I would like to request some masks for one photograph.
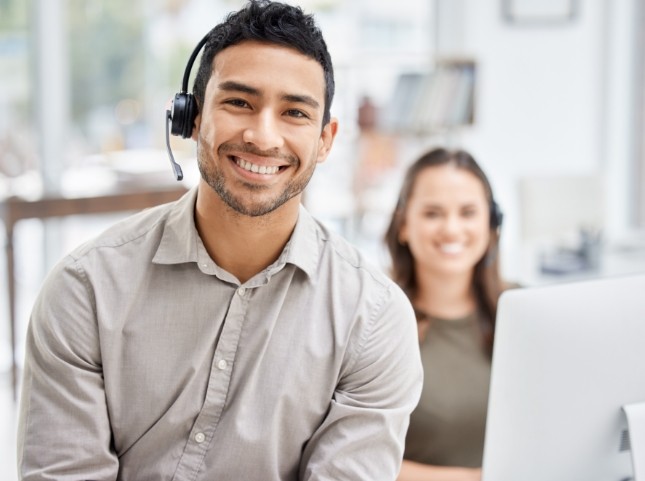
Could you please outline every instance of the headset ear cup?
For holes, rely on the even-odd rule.
[[[491,203],[490,224],[492,229],[497,229],[501,228],[503,220],[503,213],[501,209],[497,203],[493,200]]]
[[[177,136],[183,136],[186,112],[187,102],[187,94],[183,93],[177,93],[173,99],[171,113],[171,134]]]
[[[171,118],[171,132],[173,135],[180,136],[183,138],[191,138],[195,120],[198,112],[197,105],[193,95],[185,93],[177,93],[174,98],[172,105]]]
[[[183,94],[186,96],[185,115],[182,133],[182,138],[188,138],[192,137],[193,130],[196,117],[198,113],[198,109],[196,101],[192,94]]]

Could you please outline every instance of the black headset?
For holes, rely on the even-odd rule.
[[[183,179],[183,173],[179,164],[175,160],[170,145],[169,134],[180,136],[185,139],[191,137],[195,122],[199,109],[196,100],[192,94],[188,92],[188,86],[190,74],[194,61],[209,37],[208,33],[197,45],[193,51],[189,59],[185,69],[182,84],[181,91],[175,94],[170,109],[166,110],[166,144],[170,162],[174,172],[176,180],[179,181]]]
[[[501,228],[503,220],[503,213],[499,205],[494,199],[491,199],[490,212],[490,227],[495,230]]]

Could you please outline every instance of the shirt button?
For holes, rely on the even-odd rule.
[[[237,290],[238,295],[240,296],[244,296],[245,292],[246,292],[246,288],[242,287],[239,287]]]
[[[197,433],[196,433],[194,438],[197,443],[201,443],[204,442],[205,438],[205,435],[201,432]]]
[[[220,370],[222,370],[226,369],[227,365],[227,361],[223,359],[222,359],[218,361],[217,366]]]

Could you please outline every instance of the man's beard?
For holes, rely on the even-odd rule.
[[[209,144],[200,136],[197,152],[198,167],[202,178],[222,200],[226,205],[239,214],[252,217],[262,216],[274,211],[295,196],[302,192],[311,178],[315,169],[316,162],[311,162],[311,166],[289,182],[284,190],[276,197],[263,202],[257,202],[252,204],[243,202],[242,198],[233,194],[226,186],[226,181],[221,169],[207,154],[213,151]],[[250,152],[256,155],[268,155],[252,147],[229,144],[223,144],[218,148],[217,155],[221,159],[227,156],[226,152],[236,151],[241,152]],[[243,186],[248,189],[250,195],[255,191],[260,192],[270,187],[243,182]],[[301,164],[300,160],[294,156],[277,155],[289,161],[289,168],[298,168]],[[276,157],[273,153],[271,156]]]

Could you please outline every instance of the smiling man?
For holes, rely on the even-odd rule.
[[[72,252],[52,270],[35,305],[29,327],[19,426],[19,473],[22,480],[309,480],[394,480],[399,471],[409,416],[419,398],[422,378],[414,314],[404,294],[380,270],[369,265],[355,248],[317,222],[301,204],[301,195],[316,168],[329,154],[339,123],[329,113],[335,87],[331,62],[323,37],[312,17],[290,5],[254,0],[208,33],[193,92],[197,107],[191,126],[201,178],[199,185],[180,200],[133,216]]]

